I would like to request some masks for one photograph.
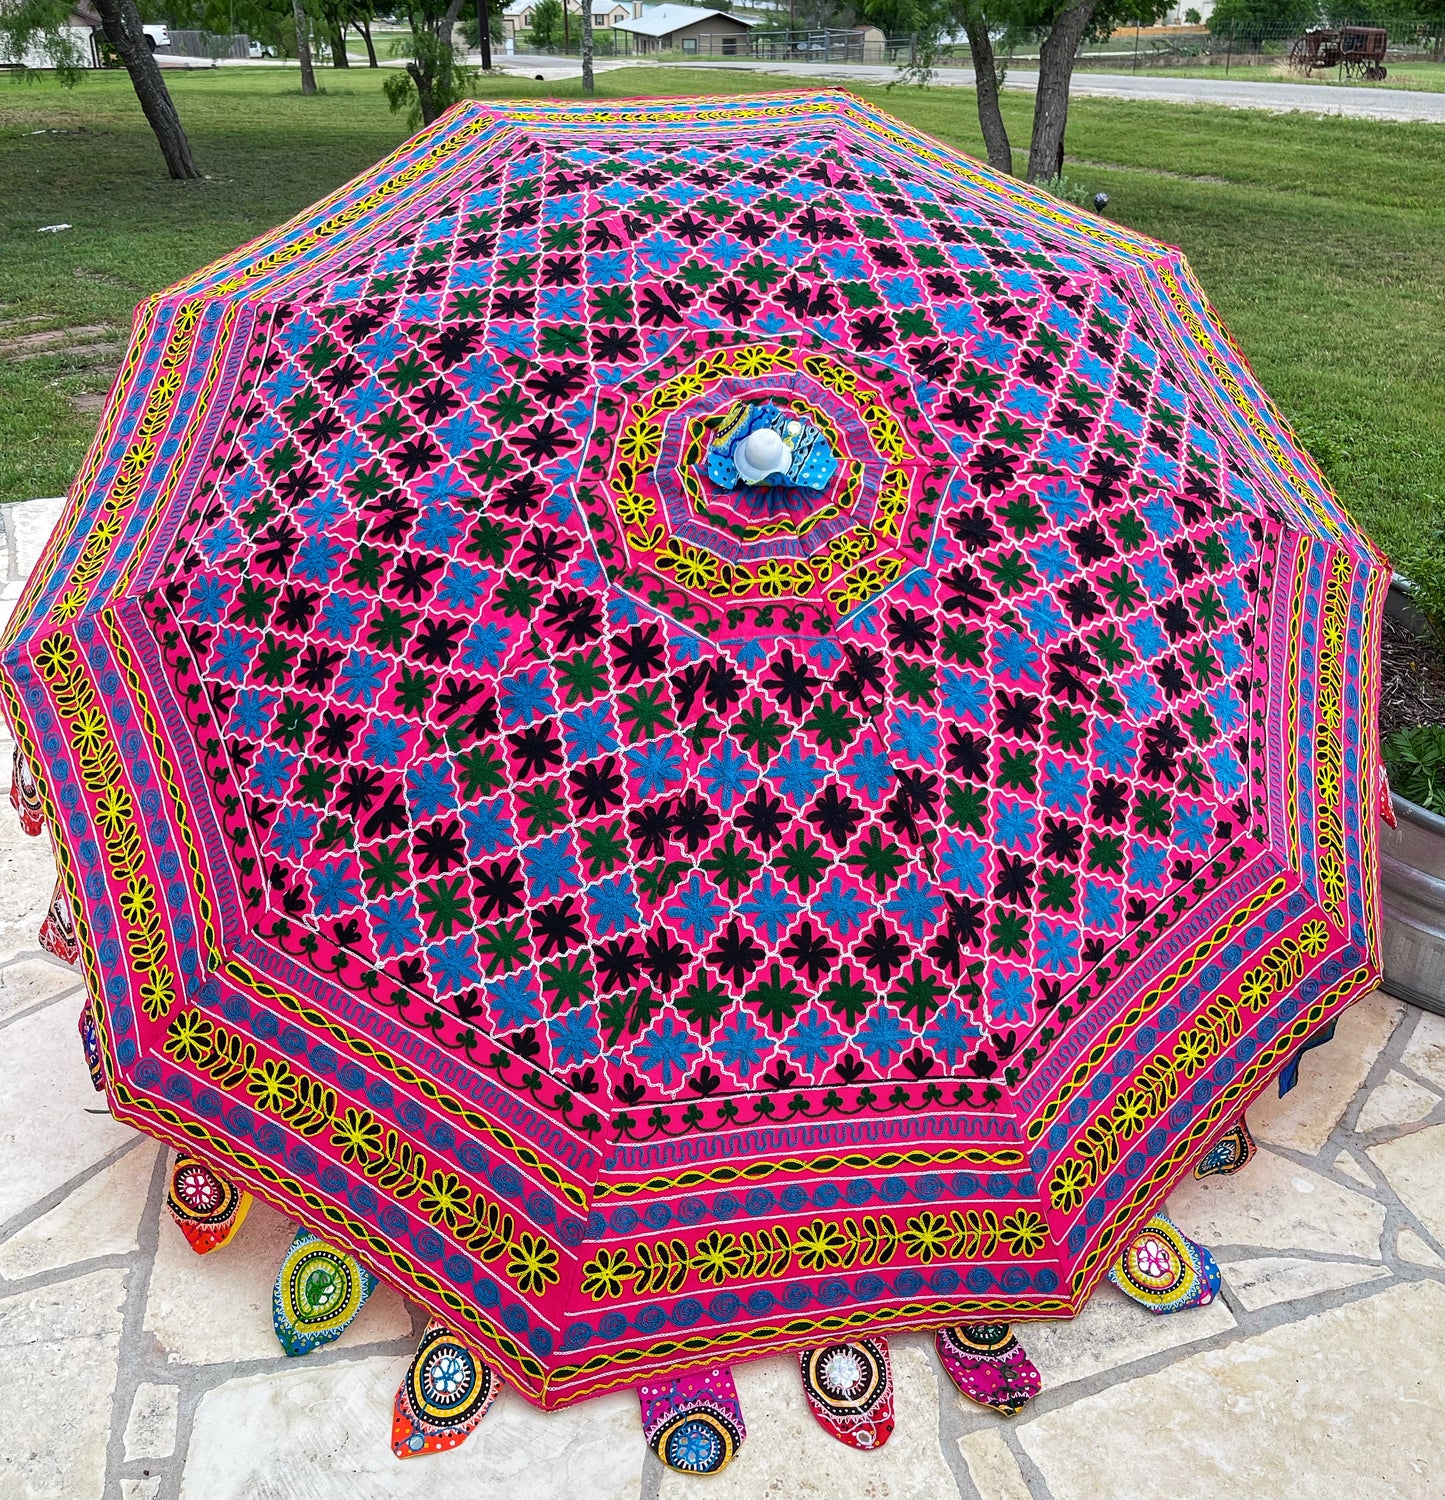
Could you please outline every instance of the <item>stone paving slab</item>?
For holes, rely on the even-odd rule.
[[[1005,1420],[958,1397],[920,1334],[894,1337],[898,1429],[881,1452],[857,1454],[829,1440],[807,1414],[792,1358],[762,1360],[735,1370],[750,1434],[732,1467],[718,1478],[690,1479],[665,1472],[642,1444],[636,1399],[625,1393],[542,1414],[508,1391],[456,1452],[399,1463],[389,1448],[391,1399],[427,1316],[382,1288],[341,1342],[299,1361],[282,1358],[270,1326],[270,1289],[292,1226],[260,1203],[230,1246],[196,1258],[164,1212],[166,1154],[109,1117],[90,1084],[76,1034],[79,976],[40,952],[35,938],[53,880],[47,841],[25,839],[7,802],[0,802],[0,1391],[8,1432],[0,1448],[0,1500],[647,1500],[775,1500],[842,1495],[867,1500],[1294,1500],[1433,1500],[1445,1493],[1445,1020],[1375,995],[1343,1016],[1334,1041],[1307,1054],[1291,1096],[1257,1101],[1250,1122],[1266,1148],[1237,1176],[1181,1185],[1169,1205],[1180,1225],[1216,1249],[1225,1278],[1221,1297],[1207,1307],[1159,1319],[1103,1285],[1077,1320],[1017,1327],[1043,1375],[1044,1391],[1017,1419]],[[53,516],[0,506],[11,586],[38,555]]]

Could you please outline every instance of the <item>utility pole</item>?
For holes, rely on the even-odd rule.
[[[479,44],[482,70],[489,72],[492,68],[492,62],[489,26],[489,0],[476,0],[476,11],[479,34]]]
[[[593,28],[592,0],[581,0],[582,7],[581,18],[581,50],[582,84],[584,93],[589,96],[595,94],[595,82],[593,68],[593,49],[594,45]]]

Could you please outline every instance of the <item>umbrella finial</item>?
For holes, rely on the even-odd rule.
[[[791,453],[781,434],[773,427],[759,427],[747,435],[737,456],[736,465],[739,476],[745,483],[758,483],[770,475],[788,467]]]

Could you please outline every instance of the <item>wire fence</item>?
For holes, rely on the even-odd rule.
[[[1273,31],[1228,29],[1212,31],[1202,24],[1119,29],[1105,40],[1088,40],[1080,47],[1076,69],[1101,72],[1202,71],[1282,78],[1371,82],[1394,81],[1402,86],[1445,90],[1445,27],[1394,27],[1362,23],[1354,26]],[[916,33],[885,35],[874,27],[845,30],[741,30],[648,38],[598,27],[595,46],[599,56],[648,56],[657,60],[777,61],[828,64],[917,65],[925,56],[925,45]],[[932,66],[970,68],[972,59],[966,40],[959,36],[935,47]],[[1038,42],[1028,39],[999,51],[1005,66],[1027,71],[1039,64]],[[568,45],[532,49],[525,31],[515,41],[518,51],[577,55],[581,41],[575,35]]]
[[[1385,82],[1391,68],[1404,68],[1410,75],[1435,68],[1434,87],[1445,87],[1445,33],[1363,24],[1350,26],[1270,31],[1232,27],[1212,31],[1203,26],[1134,28],[1117,30],[1107,41],[1085,43],[1075,66],[1086,71],[1135,72],[1150,70],[1245,72],[1255,69],[1279,78],[1334,78],[1338,81]],[[1009,61],[1024,66],[1037,63],[1037,48],[1017,48]],[[1422,74],[1420,82],[1429,87],[1432,80]]]
[[[250,38],[245,34],[224,34],[182,29],[168,28],[169,46],[155,49],[162,55],[168,55],[218,59],[244,59],[250,57]]]

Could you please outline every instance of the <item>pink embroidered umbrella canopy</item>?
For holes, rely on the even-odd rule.
[[[116,1115],[186,1150],[425,1304],[532,1401],[548,1406],[769,1351],[912,1328],[1072,1314],[1143,1223],[1295,1054],[1376,979],[1376,637],[1386,571],[1272,409],[1176,253],[989,171],[842,93],[689,101],[464,105],[313,211],[140,307],[132,344],[64,520],[4,640],[7,705],[51,827],[83,959],[102,1074]]]

